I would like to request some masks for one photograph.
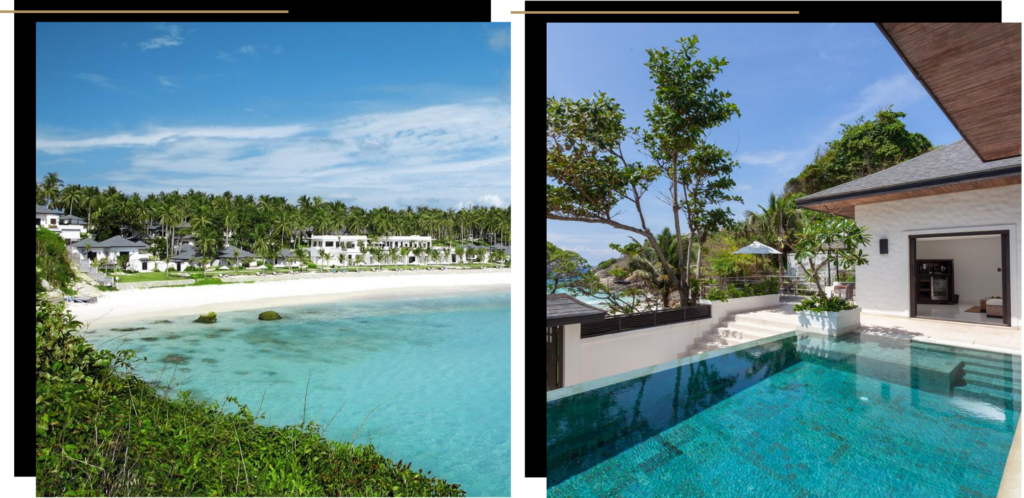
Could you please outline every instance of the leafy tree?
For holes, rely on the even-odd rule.
[[[560,289],[569,288],[574,282],[590,279],[589,263],[576,252],[561,249],[552,243],[547,241],[547,257],[546,261],[547,275],[547,294],[553,294]]]
[[[820,298],[825,298],[826,294],[820,281],[819,271],[829,263],[841,269],[849,269],[859,265],[867,265],[867,259],[861,248],[868,245],[871,239],[865,228],[858,225],[852,220],[842,217],[814,212],[809,217],[798,236],[795,247],[797,262],[815,284]],[[822,261],[816,262],[816,256],[822,254],[826,256]]]
[[[548,138],[547,175],[552,181],[547,184],[547,219],[603,224],[642,236],[649,242],[673,288],[678,290],[680,301],[687,302],[686,282],[679,279],[646,222],[641,199],[658,177],[669,180],[669,199],[675,220],[678,260],[684,260],[679,212],[685,210],[690,231],[703,226],[710,232],[719,216],[707,208],[726,199],[723,191],[732,187],[728,176],[734,164],[725,152],[705,142],[706,131],[739,114],[738,107],[726,100],[732,95],[710,87],[727,62],[716,57],[705,60],[697,59],[697,36],[679,39],[680,50],[648,50],[649,61],[645,64],[656,87],[654,104],[645,113],[649,129],[627,128],[623,125],[624,113],[615,101],[599,91],[592,99],[549,98],[547,102],[547,128]],[[631,135],[654,164],[626,160],[622,149],[622,142]],[[627,225],[616,219],[620,204],[626,204],[638,214],[640,226]]]
[[[843,124],[840,139],[828,142],[824,152],[819,149],[811,163],[805,166],[801,173],[786,182],[785,193],[812,194],[888,168],[911,159],[932,149],[932,144],[924,135],[907,131],[902,119],[906,117],[905,113],[892,110],[891,105],[876,112],[874,119],[865,121],[863,115],[852,124]]]

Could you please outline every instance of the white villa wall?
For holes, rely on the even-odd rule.
[[[571,383],[567,374],[565,381],[566,386],[601,378],[678,359],[678,355],[684,351],[705,333],[711,330],[713,319],[706,319],[647,328],[590,338],[581,340],[581,350],[580,381]],[[568,372],[571,365],[567,346],[565,362]],[[565,338],[568,346],[569,334]]]
[[[872,238],[871,244],[864,249],[869,264],[857,267],[857,299],[864,312],[909,317],[909,235],[990,230],[1010,230],[1011,293],[1013,298],[1011,325],[1020,327],[1021,305],[1021,184],[1006,186],[861,205],[855,208],[856,223],[866,227]],[[882,237],[888,239],[889,254],[879,254],[879,241]]]
[[[721,321],[734,313],[777,306],[779,302],[779,295],[773,295],[731,299],[727,302],[712,302],[712,318],[672,324],[589,338],[580,340],[580,324],[566,326],[564,330],[565,358],[565,374],[564,385],[568,386],[655,365],[674,360],[698,339],[718,326]]]
[[[959,295],[960,302],[978,304],[981,299],[1002,294],[1002,273],[996,270],[1001,267],[1001,256],[1000,237],[996,237],[956,239],[952,240],[932,239],[917,239],[917,259],[953,259],[953,293]]]

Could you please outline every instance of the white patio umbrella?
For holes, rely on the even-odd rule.
[[[763,244],[755,240],[753,243],[738,250],[733,252],[732,254],[754,254],[767,255],[772,254],[779,255],[780,261],[780,269],[781,267],[781,252],[769,246]]]

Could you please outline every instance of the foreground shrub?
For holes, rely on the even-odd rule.
[[[704,298],[711,301],[728,301],[729,298],[738,298],[777,294],[779,291],[779,280],[775,277],[769,277],[759,282],[751,284],[745,284],[741,287],[738,287],[734,284],[729,284],[724,290],[715,288],[708,291]]]
[[[836,296],[830,298],[814,295],[814,296],[806,298],[800,303],[794,306],[794,311],[823,312],[836,312],[857,309],[856,305],[840,297]]]
[[[132,351],[111,352],[94,349],[75,332],[79,325],[61,305],[42,303],[37,309],[36,336],[36,491],[39,496],[85,495],[92,496],[208,496],[229,495],[276,496],[465,496],[459,486],[411,469],[411,465],[394,462],[376,453],[372,446],[360,446],[323,439],[321,427],[314,423],[271,428],[257,423],[259,417],[232,398],[226,399],[227,411],[220,405],[196,401],[186,393],[168,399],[136,376],[114,369],[131,369]]]

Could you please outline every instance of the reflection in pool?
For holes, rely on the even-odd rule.
[[[596,381],[593,389],[560,397],[587,385],[552,392],[547,409],[548,496],[613,496],[617,495],[676,496],[791,496],[812,495],[913,496],[995,495],[1020,412],[1020,357],[850,333],[839,340],[789,334],[777,340],[737,346],[703,361],[680,360],[654,374],[631,378],[609,386]]]

